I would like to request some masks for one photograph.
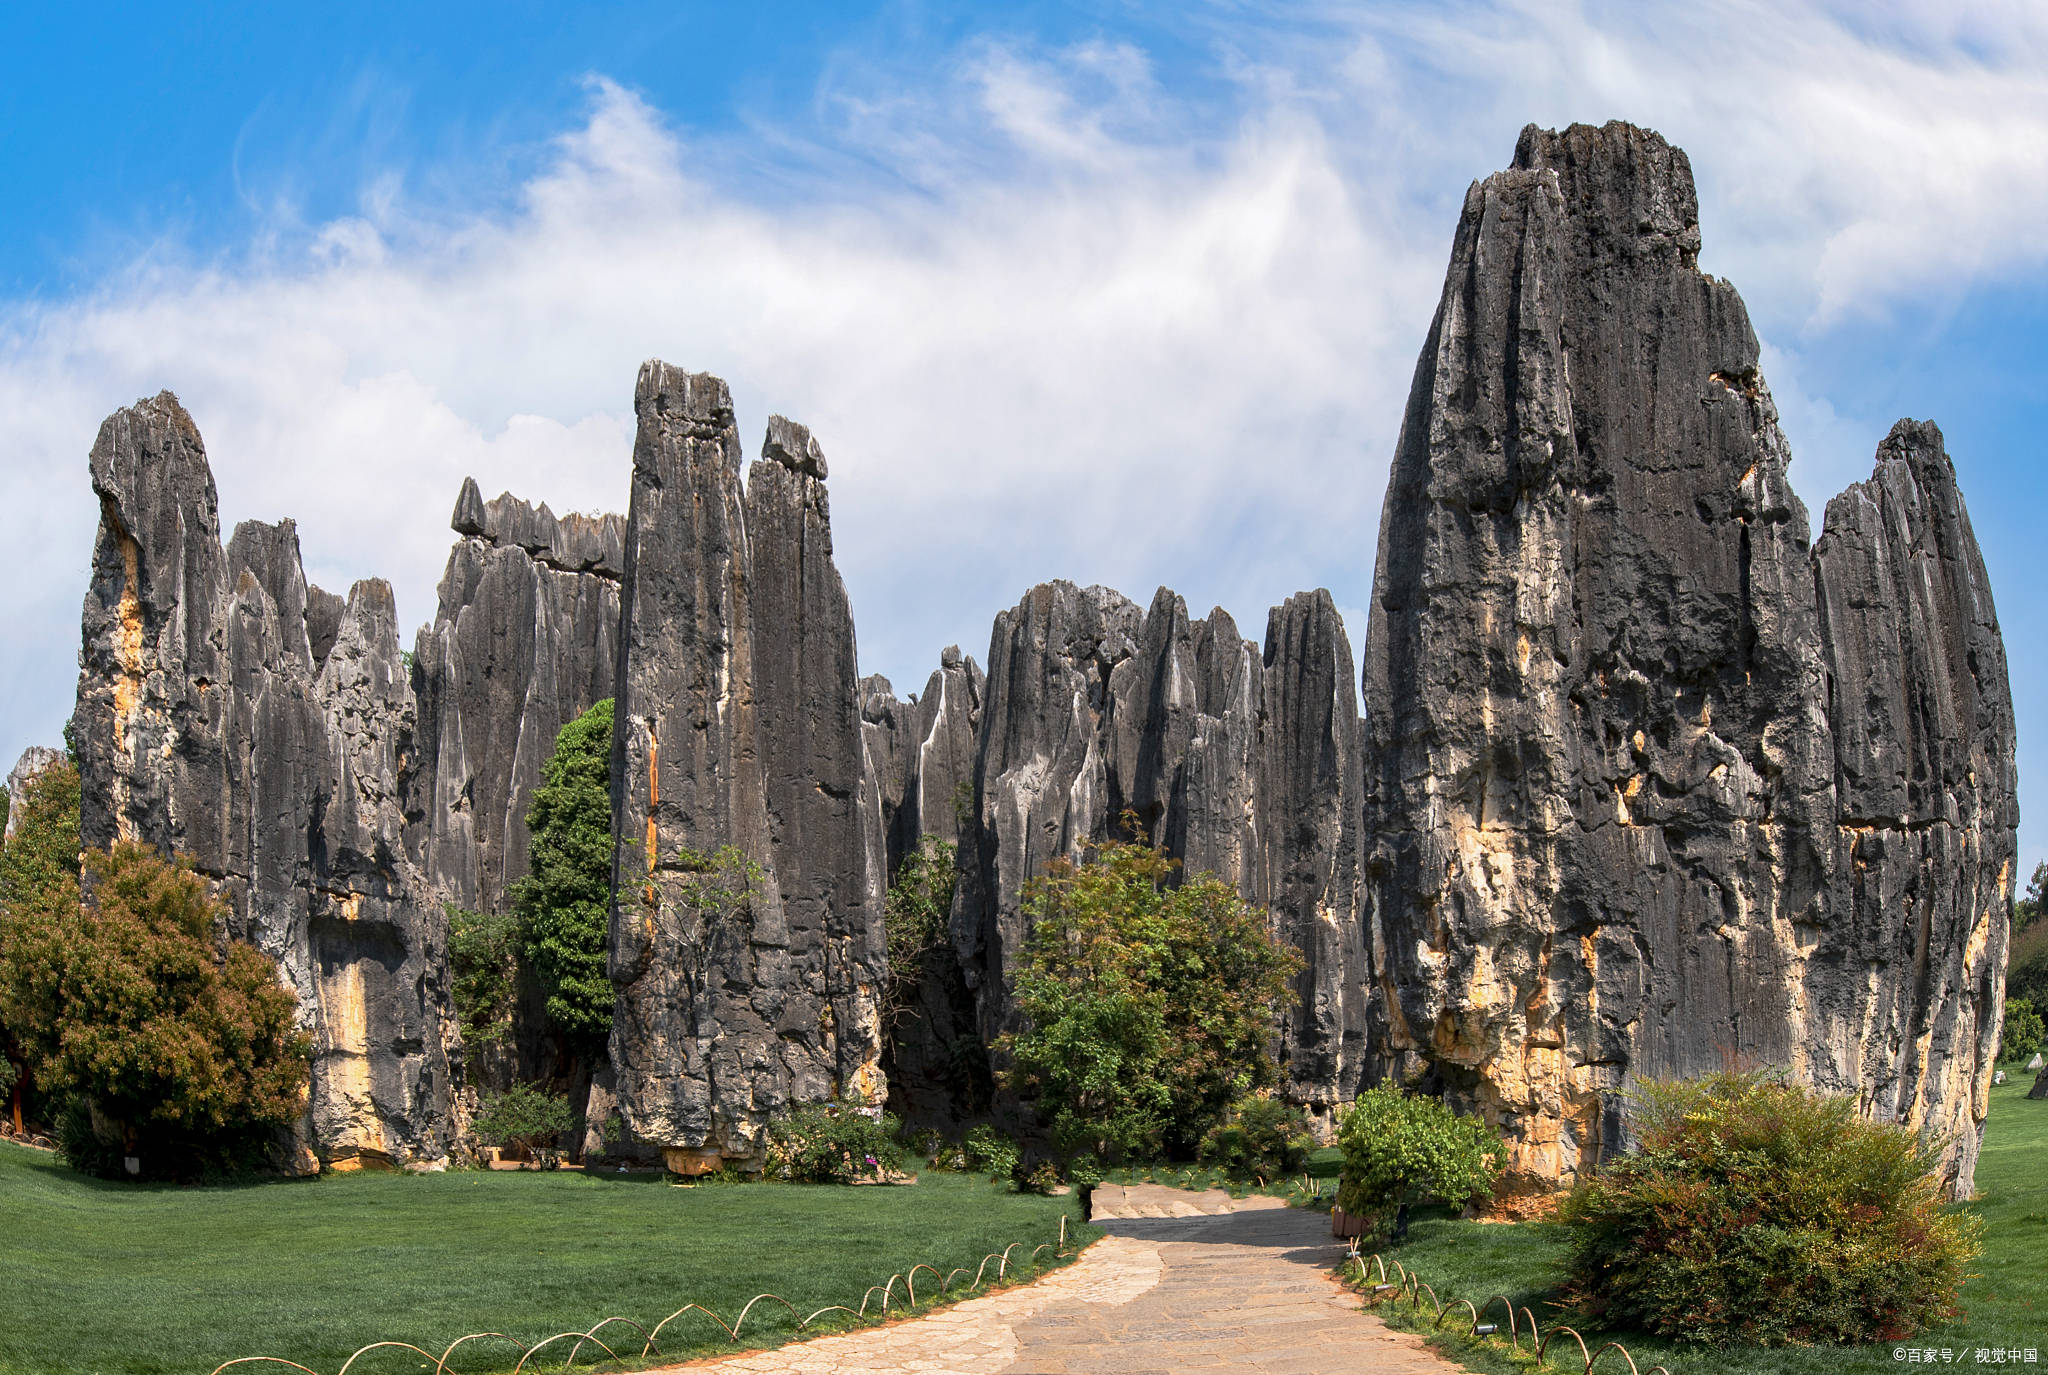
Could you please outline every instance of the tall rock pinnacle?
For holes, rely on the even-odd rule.
[[[230,933],[275,957],[316,1043],[302,1144],[328,1165],[430,1163],[445,1157],[453,1136],[451,1051],[460,1050],[449,1001],[443,922],[405,848],[401,769],[413,741],[413,702],[402,666],[390,588],[378,579],[358,583],[345,601],[305,584],[294,525],[245,522],[221,548],[214,484],[198,429],[174,397],[166,392],[110,416],[91,451],[91,474],[102,512],[91,585],[85,603],[75,730],[82,781],[81,837],[90,847],[133,839],[188,858],[230,909]]]
[[[1523,132],[1512,167],[1468,192],[1440,307],[1419,361],[1383,513],[1366,659],[1368,883],[1385,1072],[1425,1079],[1506,1127],[1516,1176],[1534,1186],[1566,1177],[1623,1144],[1623,1093],[1637,1079],[1776,1064],[1825,1089],[1857,1088],[1840,1063],[1849,967],[1892,945],[1891,935],[1853,930],[1838,800],[1836,730],[1807,514],[1785,478],[1788,458],[1745,311],[1731,286],[1698,272],[1697,202],[1686,156],[1649,131],[1613,125]],[[1918,1103],[1926,1072],[1914,1069],[1911,1122],[1956,1120],[1951,1101]],[[1974,1150],[1958,1146],[1948,1162],[1965,1184]],[[1939,996],[1920,988],[1906,996],[1926,1016]]]
[[[716,1158],[758,1158],[767,1117],[793,1103],[881,1096],[875,976],[880,954],[878,875],[871,875],[861,807],[862,757],[850,620],[831,560],[822,483],[825,463],[807,433],[783,421],[771,430],[752,508],[765,527],[753,540],[729,392],[721,380],[648,362],[635,389],[638,421],[621,606],[614,760],[614,904],[610,961],[619,996],[611,1049],[621,1106],[631,1129],[695,1167]],[[709,908],[701,899],[702,859],[731,845],[759,870],[743,901]]]

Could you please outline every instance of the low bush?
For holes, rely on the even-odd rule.
[[[548,1093],[533,1083],[517,1083],[503,1093],[489,1095],[474,1122],[475,1135],[486,1144],[528,1152],[545,1165],[555,1163],[554,1149],[561,1134],[568,1130],[574,1118],[565,1097]]]
[[[1016,1143],[992,1125],[984,1124],[971,1129],[965,1136],[964,1147],[969,1167],[996,1180],[1011,1179],[1020,1161],[1020,1152]]]
[[[1391,1228],[1395,1238],[1405,1234],[1408,1214],[1412,1206],[1430,1201],[1459,1207],[1490,1193],[1505,1164],[1505,1149],[1498,1135],[1477,1118],[1459,1116],[1438,1099],[1411,1095],[1388,1085],[1362,1093],[1339,1127],[1339,1144],[1343,1157],[1337,1203],[1346,1213],[1365,1219],[1374,1235]]]
[[[886,1113],[878,1118],[849,1105],[829,1103],[797,1108],[771,1124],[766,1171],[771,1178],[804,1183],[850,1183],[881,1180],[902,1171],[906,1154],[897,1139],[898,1120]]]
[[[1611,1324],[1632,1326],[1680,1341],[1717,1345],[1893,1342],[1956,1315],[1958,1290],[1977,1248],[1975,1220],[1943,1203],[1932,1154],[1909,1130],[1857,1118],[1852,1105],[1762,1074],[1722,1073],[1691,1082],[1648,1085],[1632,1105],[1639,1146],[1578,1185],[1558,1213],[1570,1236],[1568,1295],[1588,1313]]]
[[[1242,1178],[1257,1175],[1273,1178],[1302,1171],[1316,1144],[1301,1109],[1273,1097],[1260,1095],[1240,1099],[1233,1107],[1229,1119],[1208,1131],[1200,1143],[1198,1159]]]

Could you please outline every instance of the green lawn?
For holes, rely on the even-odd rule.
[[[219,1188],[143,1187],[102,1183],[64,1169],[47,1154],[0,1142],[0,1372],[42,1375],[203,1375],[234,1356],[280,1355],[330,1375],[358,1345],[401,1339],[436,1351],[464,1333],[495,1329],[532,1341],[618,1314],[650,1326],[687,1302],[704,1303],[730,1322],[753,1294],[773,1290],[809,1311],[835,1302],[859,1306],[865,1289],[916,1263],[969,1268],[1009,1243],[1051,1241],[1073,1200],[1016,1195],[976,1177],[927,1173],[915,1188],[769,1185],[669,1187],[653,1176],[463,1172],[424,1176],[360,1174]],[[715,1349],[713,1325],[693,1313],[662,1333],[662,1348],[672,1356]],[[793,1321],[767,1303],[756,1309],[742,1335],[750,1346],[787,1339]],[[450,1365],[466,1371],[509,1368],[517,1351],[470,1345]],[[419,1369],[417,1356],[385,1350],[356,1363],[362,1375]]]
[[[1900,1345],[1936,1350],[1935,1363],[1976,1367],[1978,1348],[2038,1348],[2048,1361],[2048,1101],[2027,1101],[2032,1076],[2014,1075],[2015,1081],[1992,1090],[1990,1117],[1976,1180],[1981,1197],[1967,1206],[1984,1220],[1983,1254],[1963,1292],[1964,1318]],[[1465,1223],[1436,1210],[1414,1223],[1407,1243],[1382,1253],[1416,1271],[1447,1302],[1460,1297],[1480,1304],[1500,1293],[1532,1309],[1546,1332],[1554,1309],[1545,1306],[1564,1250],[1559,1229],[1550,1226]],[[1736,1348],[1723,1351],[1683,1348],[1628,1332],[1601,1336],[1620,1340],[1642,1369],[1663,1363],[1676,1375],[1777,1375],[1870,1375],[1903,1367],[1891,1344],[1853,1348]],[[1443,1353],[1475,1370],[1516,1375],[1532,1366],[1509,1356],[1505,1337],[1470,1340],[1453,1336],[1441,1341]],[[1400,1326],[1427,1332],[1434,1309],[1413,1318],[1405,1306],[1382,1305],[1377,1310]],[[1552,1344],[1550,1366],[1576,1370],[1581,1362],[1575,1345],[1561,1337],[1568,1359]],[[1596,1369],[1626,1371],[1626,1365],[1610,1352]]]

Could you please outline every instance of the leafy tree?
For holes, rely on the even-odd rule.
[[[565,1096],[552,1094],[531,1083],[516,1083],[504,1092],[488,1096],[473,1123],[476,1136],[487,1144],[524,1150],[543,1157],[554,1147],[562,1133],[572,1125],[573,1116]]]
[[[75,766],[67,759],[24,782],[22,794],[22,815],[14,837],[0,846],[0,985],[17,957],[13,942],[14,912],[31,913],[69,894],[75,902],[79,859],[80,778]],[[16,1032],[0,992],[0,1090],[8,1094],[10,1116],[17,1131],[25,1125],[33,1082],[23,1038]]]
[[[1206,875],[1171,887],[1176,862],[1146,843],[1111,843],[1081,866],[1058,860],[1026,885],[1022,905],[1032,928],[1019,960],[1014,999],[1026,1026],[998,1044],[1011,1058],[1010,1087],[1039,1103],[1063,1149],[1109,1154],[1191,1156],[1205,1133],[1224,1119],[1234,1102],[1277,1078],[1269,1043],[1299,957],[1270,934],[1265,914],[1243,901],[1232,887]]]
[[[143,845],[124,843],[84,856],[85,884],[71,878],[9,912],[9,950],[0,989],[0,1008],[46,1090],[88,1107],[100,1138],[117,1139],[154,1174],[183,1175],[214,1166],[253,1163],[276,1130],[297,1119],[308,1076],[310,1041],[295,1025],[296,999],[279,981],[275,963],[246,943],[215,944],[212,931],[226,916],[200,877]]]
[[[1405,1235],[1410,1208],[1420,1203],[1437,1202],[1460,1206],[1490,1193],[1506,1162],[1506,1150],[1498,1135],[1477,1118],[1459,1116],[1439,1099],[1410,1095],[1397,1086],[1385,1085],[1361,1094],[1338,1128],[1343,1159],[1337,1205],[1347,1213],[1369,1219],[1376,1231],[1391,1220],[1395,1238]]]
[[[892,1027],[915,1014],[914,999],[931,960],[947,940],[947,925],[955,886],[955,843],[924,835],[916,849],[904,854],[884,901],[884,919],[888,956],[887,985],[884,1000],[884,1026]]]
[[[470,1047],[487,1047],[507,1044],[511,1034],[523,932],[516,917],[504,914],[479,912],[447,905],[449,922],[448,955],[452,979],[452,994],[463,1039]]]
[[[1201,1141],[1197,1157],[1204,1163],[1218,1165],[1237,1176],[1263,1175],[1270,1177],[1300,1172],[1316,1146],[1303,1110],[1266,1093],[1245,1097],[1234,1105],[1228,1119],[1210,1130]]]
[[[512,886],[512,903],[523,930],[523,954],[544,988],[548,1015],[570,1045],[585,1053],[602,1055],[610,1032],[615,996],[606,968],[612,852],[609,760],[613,729],[613,702],[605,699],[562,728],[528,813],[530,873]]]
[[[1998,1059],[2018,1059],[2030,1056],[2042,1048],[2044,1037],[2048,1037],[2048,1027],[2044,1027],[2043,1018],[2028,999],[2014,997],[2007,1000]]]

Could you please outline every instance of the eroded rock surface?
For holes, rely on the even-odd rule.
[[[1162,587],[1144,613],[1118,593],[1054,582],[1034,589],[995,625],[973,793],[975,826],[963,837],[953,927],[956,947],[989,1040],[1013,1028],[1008,989],[1026,931],[1021,888],[1055,858],[1079,860],[1090,845],[1124,832],[1126,818],[1191,874],[1212,873],[1270,912],[1276,933],[1301,952],[1306,964],[1296,984],[1300,1002],[1283,1014],[1279,1047],[1285,1092],[1321,1114],[1355,1095],[1364,1065],[1368,973],[1359,907],[1360,733],[1348,640],[1327,592],[1303,593],[1272,612],[1263,653],[1221,609],[1192,622],[1181,598]]]
[[[3,839],[12,841],[24,813],[24,788],[43,772],[64,762],[66,755],[60,750],[44,746],[29,746],[21,754],[5,780],[9,801]]]
[[[245,522],[225,549],[220,545],[215,488],[199,432],[175,398],[167,392],[110,416],[95,442],[89,466],[102,517],[86,606],[75,731],[81,769],[83,842],[140,841],[188,857],[230,907],[230,933],[275,957],[316,1043],[304,1139],[329,1164],[431,1162],[445,1157],[452,1134],[450,1048],[459,1049],[448,1007],[444,930],[405,849],[400,767],[412,748],[412,699],[402,668],[389,586],[376,580],[357,583],[344,603],[305,584],[294,525]]]
[[[619,587],[624,568],[624,518],[616,516],[555,515],[505,494],[485,504],[473,479],[464,482],[451,523],[458,535],[441,582],[436,620],[416,635],[413,674],[420,722],[415,808],[423,830],[418,842],[429,880],[446,900],[475,910],[506,911],[510,884],[526,874],[529,838],[525,818],[560,729],[611,693],[617,666]]]
[[[2014,720],[2004,650],[1985,568],[1940,431],[1932,423],[1901,420],[1879,448],[1873,476],[1830,501],[1814,553],[1834,729],[1838,817],[1835,913],[1809,959],[1811,1073],[1818,1082],[1861,1096],[1879,1116],[1932,1127],[1953,1143],[1951,1165],[1966,1186],[1974,1166],[1998,1036],[2016,861],[2017,793]]]
[[[1908,918],[1854,896],[1884,839],[1848,841],[1828,688],[1832,667],[1804,509],[1786,479],[1787,453],[1744,308],[1731,286],[1698,272],[1697,202],[1686,156],[1650,132],[1616,124],[1523,133],[1512,168],[1470,189],[1438,313],[1419,361],[1383,515],[1365,667],[1367,872],[1383,1072],[1425,1080],[1504,1124],[1518,1178],[1537,1187],[1565,1178],[1622,1143],[1621,1091],[1638,1078],[1716,1071],[1728,1061],[1781,1065],[1825,1088],[1860,1089],[1850,1045],[1869,1032],[1872,1057],[1907,1054],[1891,1033],[1933,1037],[1872,1110],[1947,1125],[1969,1115],[1967,1075],[1921,1065],[1975,1057],[1992,1002],[1986,955],[2003,937],[1968,863],[1925,873],[1921,898],[1949,924],[1924,950],[1931,982],[1893,966]],[[1962,716],[1927,721],[1944,758],[2011,758],[2002,667],[1985,654]],[[1988,588],[1969,582],[1959,503],[1949,497],[1952,591],[1931,598],[1924,631],[1935,644],[1967,644],[1991,618]],[[1854,652],[1878,682],[1837,686],[1863,698],[1899,689],[1900,659]],[[1962,808],[2007,838],[1982,849],[2009,856],[2010,818],[1994,798]],[[1842,549],[1843,584],[1868,588],[1875,577]],[[1958,1001],[1942,988],[1945,968],[1981,992]],[[1965,1188],[1973,1148],[1957,1146],[1949,1161]],[[2011,774],[1987,767],[1976,786],[1995,795]],[[1861,704],[1839,702],[1836,710],[1854,741]],[[1854,745],[1840,756],[1853,774],[1868,771]]]
[[[774,428],[760,466],[759,543],[751,542],[730,395],[723,381],[652,362],[643,367],[635,394],[639,425],[626,536],[614,766],[615,897],[610,962],[619,995],[611,1052],[624,1119],[638,1136],[685,1153],[756,1158],[766,1118],[791,1104],[881,1094],[877,1029],[868,1007],[879,937],[860,796],[863,772],[850,623],[829,557],[820,455],[796,426]],[[731,845],[759,870],[743,902],[709,899],[703,858]]]

